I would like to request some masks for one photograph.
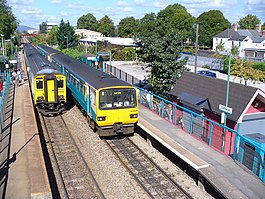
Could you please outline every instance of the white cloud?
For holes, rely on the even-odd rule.
[[[37,8],[32,7],[28,7],[23,9],[22,9],[21,13],[24,14],[41,14],[42,12],[43,11]]]
[[[128,6],[128,2],[126,1],[118,1],[117,4],[119,6]]]
[[[66,17],[70,16],[68,12],[62,11],[61,10],[60,14],[62,17]]]
[[[132,10],[132,8],[130,7],[124,7],[123,10],[125,12],[131,12]]]
[[[134,0],[134,3],[137,5],[144,5],[146,2],[146,0]]]
[[[153,6],[157,8],[164,8],[168,6],[169,5],[171,4],[167,1],[165,0],[156,0],[153,2]]]
[[[51,4],[59,4],[63,3],[63,0],[51,0]]]

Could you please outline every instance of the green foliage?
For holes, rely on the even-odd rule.
[[[179,4],[174,4],[168,6],[157,14],[156,32],[161,36],[163,36],[171,32],[172,31],[176,31],[182,34],[182,38],[184,41],[188,38],[190,38],[194,30],[193,27],[194,21],[195,23],[195,18],[190,15],[187,11],[185,7]]]
[[[76,49],[72,49],[68,48],[69,49],[64,49],[61,51],[65,54],[78,60],[80,60],[82,56],[84,53],[85,52],[80,52],[80,51]]]
[[[146,37],[153,36],[151,35],[156,34],[155,29],[156,31],[156,15],[153,13],[149,13],[151,14],[146,14],[141,20],[140,18],[139,31],[139,36]]]
[[[135,37],[133,36],[137,35],[139,24],[139,20],[137,20],[133,17],[127,17],[123,19],[119,22],[118,29],[118,35],[121,37]]]
[[[56,34],[58,30],[58,27],[57,26],[53,26],[49,33],[48,34],[47,42],[50,46],[58,44],[57,43],[57,39]]]
[[[56,33],[56,36],[59,47],[61,50],[67,48],[68,45],[68,48],[76,47],[78,44],[78,39],[76,34],[75,36],[75,32],[74,29],[70,24],[68,20],[66,24],[63,20],[64,19],[62,19]]]
[[[156,35],[149,37],[142,38],[140,42],[142,46],[137,53],[139,54],[140,61],[148,63],[146,70],[151,71],[149,78],[154,93],[162,97],[168,98],[167,94],[174,84],[176,80],[180,75],[186,69],[184,66],[187,60],[177,61],[178,58],[180,58],[180,52],[184,49],[181,45],[182,38],[180,34],[174,31],[173,31],[162,38]]]
[[[104,36],[109,37],[115,36],[114,35],[115,29],[114,24],[111,19],[107,16],[105,16],[99,20],[99,25],[97,31],[101,32]]]
[[[230,27],[230,24],[228,20],[224,17],[222,12],[218,10],[210,10],[210,11],[202,13],[197,19],[198,20],[199,28],[199,45],[205,45],[209,47],[212,47],[212,40],[215,35]]]
[[[236,62],[231,66],[231,75],[236,75],[234,76],[242,77],[245,81],[249,80],[258,81],[264,81],[265,79],[265,72],[258,70],[257,70],[252,67],[253,65],[254,64],[250,61],[244,60],[243,61],[238,59],[238,60],[234,61]]]
[[[87,14],[82,16],[77,20],[77,28],[80,29],[86,29],[90,30],[97,31],[98,27],[98,22],[95,16],[90,13]]]
[[[39,26],[39,33],[42,34],[47,34],[48,33],[47,26],[47,22],[42,22]]]
[[[265,73],[265,63],[263,62],[254,62],[252,65],[253,68],[259,70],[264,71]]]
[[[4,38],[7,39],[11,38],[11,35],[13,35],[18,25],[18,21],[17,20],[12,12],[12,10],[7,4],[6,0],[1,0],[0,7],[0,34],[4,35]]]
[[[255,29],[257,24],[260,24],[260,19],[255,15],[249,14],[243,18],[240,19],[238,23],[240,27],[240,29]]]
[[[227,73],[228,73],[229,58],[229,56],[225,56],[224,61],[224,72]],[[231,71],[231,65],[234,65],[236,61],[236,59],[235,58],[231,58],[230,69]]]
[[[34,37],[33,37],[31,42],[35,44],[46,44],[47,43],[46,40],[46,36],[44,34],[40,34],[38,35]]]

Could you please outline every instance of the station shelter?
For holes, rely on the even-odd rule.
[[[104,60],[102,56],[93,54],[84,53],[81,59],[81,61],[89,65],[90,66],[91,66],[103,71],[103,68]]]

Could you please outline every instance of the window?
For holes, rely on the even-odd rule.
[[[63,88],[63,80],[57,80],[57,87],[59,88]]]
[[[43,81],[42,80],[38,80],[37,79],[36,84],[37,89],[43,89]]]
[[[100,91],[99,98],[100,105],[100,109],[114,109],[118,108],[135,107],[136,105],[136,93],[134,89],[108,89]]]

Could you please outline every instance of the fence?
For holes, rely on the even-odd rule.
[[[1,94],[0,99],[0,128],[1,132],[2,132],[4,125],[4,113],[5,113],[4,109],[5,109],[4,105],[7,99],[7,96],[9,89],[11,81],[10,80],[10,75],[9,73],[5,74],[7,73],[1,73],[0,76],[0,80],[4,81],[4,88]]]

